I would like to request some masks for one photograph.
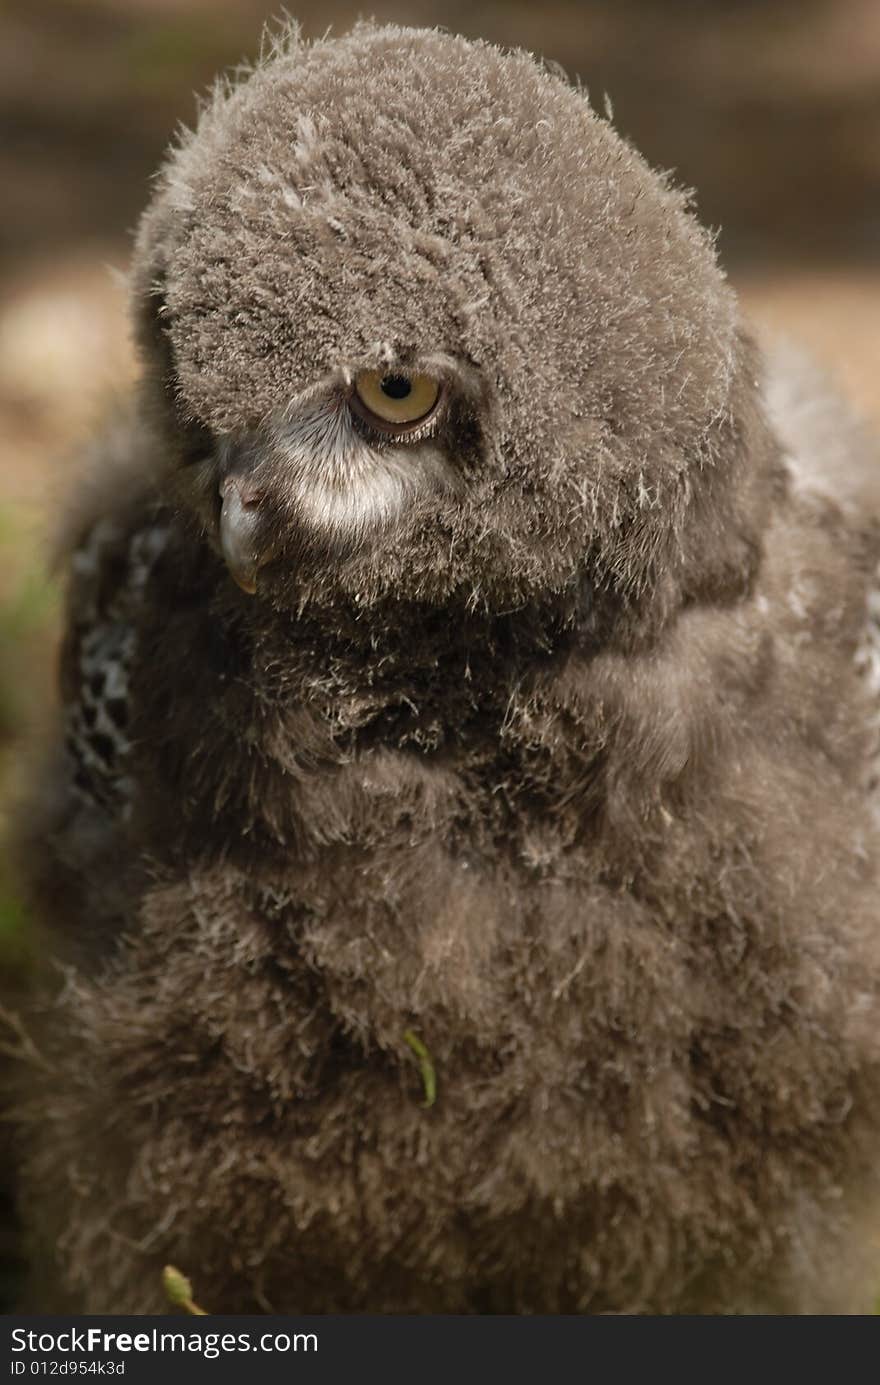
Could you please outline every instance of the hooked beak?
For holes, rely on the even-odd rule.
[[[261,531],[264,527],[260,504],[261,495],[242,478],[231,475],[224,479],[220,487],[222,503],[219,526],[220,541],[222,554],[231,575],[242,590],[249,594],[256,593],[258,569],[272,556],[261,539]]]

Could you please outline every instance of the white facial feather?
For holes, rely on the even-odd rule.
[[[340,395],[326,395],[303,402],[290,417],[279,418],[271,425],[269,434],[273,452],[287,473],[292,505],[299,517],[323,533],[349,539],[393,521],[411,504],[424,495],[455,487],[457,475],[441,446],[430,436],[409,435],[405,440],[371,443],[356,426],[344,397]]]

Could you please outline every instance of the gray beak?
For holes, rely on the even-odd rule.
[[[228,476],[222,483],[220,489],[222,504],[220,519],[220,540],[222,553],[231,575],[241,589],[250,594],[256,593],[258,569],[270,556],[260,542],[261,516],[259,496],[248,490],[247,483],[234,476]]]

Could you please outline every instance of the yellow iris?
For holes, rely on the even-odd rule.
[[[436,406],[440,393],[439,381],[430,376],[421,374],[405,375],[391,372],[365,371],[356,377],[352,401],[357,409],[368,422],[376,422],[392,430],[409,428],[425,420]]]

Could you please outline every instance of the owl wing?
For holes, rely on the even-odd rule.
[[[137,902],[146,885],[146,867],[130,820],[136,793],[131,774],[131,681],[148,585],[171,528],[132,477],[113,469],[105,483],[83,485],[77,493],[63,553],[68,575],[66,616],[60,663],[61,723],[56,743],[18,817],[17,832],[23,882],[31,906],[52,931],[56,955],[94,961],[136,917]]]

